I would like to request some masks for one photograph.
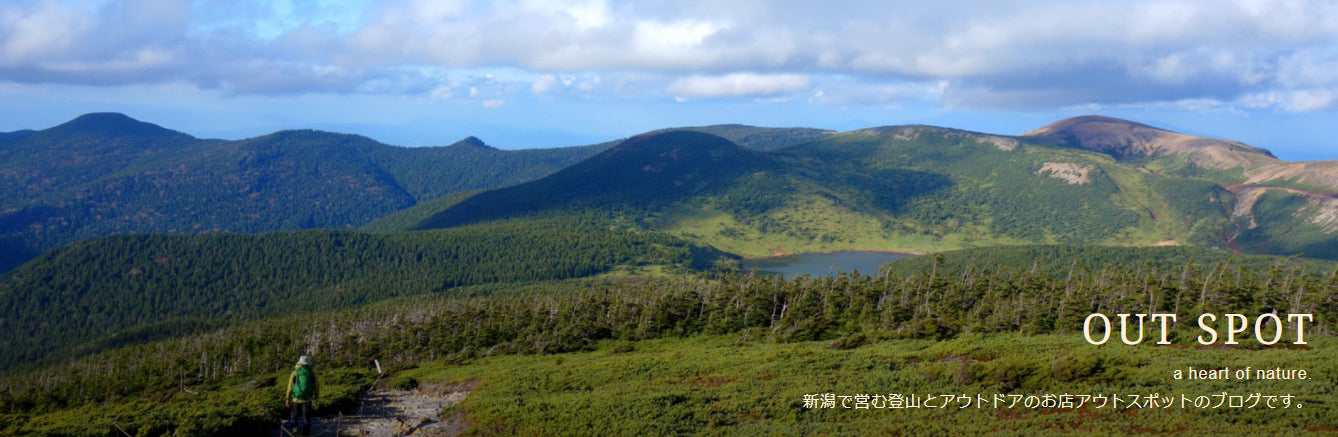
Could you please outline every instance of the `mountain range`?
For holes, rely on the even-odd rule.
[[[418,219],[400,221],[400,230],[431,229],[501,219],[569,213],[587,209],[616,210],[633,228],[664,232],[747,257],[849,249],[930,252],[961,248],[1025,244],[1092,244],[1138,246],[1192,245],[1240,252],[1338,258],[1338,186],[1332,161],[1293,163],[1281,161],[1266,150],[1231,141],[1190,136],[1113,118],[1090,116],[1064,120],[1018,136],[1003,136],[928,126],[887,126],[833,134],[763,153],[699,133],[652,133],[632,138],[585,161],[545,177],[508,188],[477,193],[454,204],[414,206],[402,213]]]
[[[598,208],[621,211],[631,227],[665,232],[746,256],[843,249],[921,251],[1031,243],[1204,246],[1246,252],[1338,258],[1338,161],[1285,162],[1265,150],[1237,142],[1186,135],[1126,120],[1097,116],[1068,118],[1014,137],[929,126],[886,126],[839,133],[817,129],[726,125],[654,131],[625,140],[578,147],[500,151],[471,136],[450,146],[409,148],[386,145],[362,136],[305,130],[287,131],[236,141],[201,139],[115,113],[95,113],[43,130],[0,134],[0,241],[5,251],[4,271],[45,251],[76,241],[124,233],[260,232],[319,228],[353,229],[373,223],[378,230],[428,229],[541,213]]]
[[[916,124],[846,131],[730,125],[664,129],[592,146],[506,151],[471,137],[445,147],[402,148],[358,136],[315,131],[285,131],[237,141],[202,139],[117,114],[89,114],[50,129],[0,133],[0,269],[0,369],[25,376],[105,354],[133,357],[144,343],[338,313],[347,321],[377,302],[411,306],[414,299],[473,299],[530,289],[538,302],[582,288],[639,283],[656,290],[657,276],[735,271],[737,258],[838,250],[935,252],[974,247],[940,257],[913,257],[889,267],[930,285],[945,278],[930,273],[1000,268],[1077,272],[1089,261],[1138,278],[1139,287],[1176,278],[1206,306],[1203,290],[1234,260],[1269,278],[1238,268],[1234,277],[1272,285],[1285,263],[1294,275],[1333,270],[1333,262],[1277,263],[1276,255],[1338,260],[1338,193],[1334,161],[1288,163],[1259,148],[1231,141],[1185,135],[1125,120],[1094,116],[1062,120],[1015,137]],[[722,293],[648,303],[667,309],[663,318],[630,318],[642,326],[669,326]],[[560,332],[577,345],[597,341],[619,327],[574,324]],[[225,349],[247,357],[278,353],[270,336],[260,335]],[[1277,305],[1276,289],[1265,287],[1220,298],[1241,305]],[[512,333],[493,331],[470,338],[489,355],[492,341]],[[360,339],[332,334],[311,344],[360,344]],[[177,354],[173,368],[193,369],[195,357]],[[84,400],[83,384],[72,384],[64,395]],[[407,343],[368,344],[368,354]],[[469,316],[475,322],[494,327],[492,318]],[[1174,292],[1174,305],[1195,300]],[[168,377],[165,391],[185,381]],[[724,274],[720,285],[742,283]],[[698,276],[676,281],[711,283]],[[1185,279],[1204,276],[1198,287]]]
[[[362,136],[306,130],[281,131],[268,135],[235,141],[201,139],[115,113],[93,113],[40,131],[19,131],[0,134],[0,253],[0,271],[5,271],[45,251],[76,241],[124,233],[258,232],[320,228],[352,230],[390,213],[453,193],[502,187],[534,179],[574,164],[614,145],[609,143],[578,147],[500,151],[471,136],[450,146],[410,148],[386,145]],[[743,142],[767,147],[786,142],[765,136],[795,131],[791,142],[823,134],[817,129],[762,129],[735,125],[704,128]]]

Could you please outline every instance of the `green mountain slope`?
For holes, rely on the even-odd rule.
[[[1137,215],[1118,206],[1115,197],[1120,191],[1114,176],[1104,169],[1111,163],[1092,155],[1022,145],[1010,138],[925,126],[904,126],[860,130],[800,146],[782,152],[808,168],[841,168],[840,177],[855,189],[848,195],[864,197],[856,202],[871,206],[873,211],[888,214],[894,222],[906,222],[939,235],[973,233],[1007,237],[1025,241],[1090,242],[1108,238],[1120,229],[1137,224]]]
[[[503,187],[539,178],[583,160],[607,148],[604,144],[574,147],[514,150],[501,150],[487,145],[477,138],[469,137],[450,146],[442,147],[403,147],[387,146],[371,154],[372,161],[395,177],[396,181],[420,203],[455,192]]]
[[[0,137],[0,149],[26,164],[89,173],[65,179],[39,176],[28,167],[0,170],[16,188],[49,187],[55,202],[105,208],[104,220],[123,203],[167,205],[194,213],[241,214],[239,222],[299,227],[337,218],[381,233],[323,230],[253,234],[123,235],[65,244],[0,278],[0,435],[258,434],[279,420],[281,379],[296,354],[311,354],[329,379],[328,415],[348,408],[375,376],[365,362],[376,356],[394,373],[384,384],[410,386],[420,377],[484,379],[472,400],[451,409],[480,420],[473,433],[543,433],[557,424],[572,429],[622,429],[624,433],[832,433],[913,426],[958,433],[1000,430],[993,412],[950,422],[927,408],[900,423],[798,407],[806,393],[856,393],[891,376],[917,392],[1120,392],[1217,392],[1216,381],[1166,383],[1169,371],[1202,364],[1202,353],[1247,366],[1301,368],[1329,377],[1338,300],[1338,280],[1332,262],[1233,253],[1337,255],[1325,165],[1260,177],[1260,169],[1294,164],[1250,160],[1251,168],[1210,165],[1210,148],[1170,149],[1161,134],[1136,126],[1147,152],[1114,148],[1120,141],[1084,144],[1082,135],[1009,137],[927,126],[894,126],[812,136],[796,131],[743,148],[751,127],[725,127],[716,135],[681,128],[553,155],[515,155],[469,140],[422,154],[358,137],[311,131],[288,131],[242,141],[199,140],[121,118],[96,116],[75,125],[95,140],[33,143],[42,132]],[[1191,348],[1112,347],[1089,353],[1078,331],[1090,312],[1258,313],[1267,309],[1317,314],[1308,348],[1242,346],[1193,350],[1193,321],[1172,330],[1171,340]],[[718,279],[679,277],[663,280],[616,276],[630,266],[659,266],[670,273],[727,264],[728,255],[711,247],[746,255],[841,249],[928,251],[975,248],[892,263],[893,277],[781,278],[721,275]],[[1329,430],[1321,408],[1332,396],[1310,393],[1304,409],[1165,416],[1056,411],[1010,413],[1006,428],[1025,435],[1053,431],[1056,417],[1132,433],[1159,429],[1266,430],[1280,416],[1291,430]],[[1265,381],[1256,387],[1281,393],[1306,392],[1308,381]],[[417,205],[373,221],[367,211],[398,200]],[[142,213],[111,232],[137,232],[136,224],[174,221]],[[65,151],[66,161],[43,164],[38,145]],[[59,224],[61,215],[40,216],[28,203],[4,208]],[[22,246],[32,234],[0,234]],[[541,167],[578,163],[543,176]],[[457,176],[450,164],[479,171]],[[1230,153],[1266,155],[1228,146]]]
[[[438,231],[386,234],[315,230],[291,233],[116,236],[72,244],[47,253],[0,277],[0,350],[0,368],[41,361],[50,362],[111,346],[197,332],[244,321],[312,311],[355,307],[383,299],[433,293],[471,284],[508,283],[581,277],[608,272],[618,266],[659,265],[670,271],[707,270],[724,255],[662,234],[617,232],[590,225],[578,216],[542,221],[502,222]]]
[[[0,272],[9,269],[39,253],[71,242],[115,234],[147,232],[189,233],[223,231],[250,232],[320,228],[352,229],[397,211],[428,201],[425,216],[439,211],[441,202],[428,202],[452,193],[509,186],[543,177],[612,147],[617,143],[545,149],[499,150],[471,137],[449,146],[408,148],[386,145],[361,136],[314,131],[286,131],[238,141],[204,140],[115,113],[87,114],[62,125],[39,131],[18,131],[0,134],[0,252]],[[746,146],[761,149],[775,149],[829,134],[823,130],[799,128],[759,128],[737,124],[673,129],[716,132]]]
[[[1085,116],[1062,120],[1024,134],[1027,140],[1105,153],[1143,172],[1166,176],[1155,187],[1158,193],[1173,193],[1172,207],[1181,206],[1184,198],[1203,197],[1204,190],[1226,211],[1229,222],[1223,223],[1215,217],[1209,222],[1200,221],[1205,214],[1181,214],[1194,222],[1198,239],[1189,243],[1204,245],[1204,234],[1219,233],[1218,243],[1249,252],[1305,255],[1326,258],[1338,258],[1338,161],[1287,162],[1279,160],[1266,150],[1232,141],[1187,135],[1129,121],[1097,116]]]
[[[849,249],[923,252],[996,245],[1041,244],[1098,244],[1124,246],[1183,245],[1224,248],[1247,252],[1338,258],[1338,200],[1316,203],[1315,198],[1338,199],[1325,191],[1237,184],[1218,168],[1200,168],[1185,155],[1215,149],[1217,142],[1177,139],[1194,147],[1185,151],[1164,146],[1150,157],[1183,163],[1176,171],[1153,171],[1146,160],[1132,161],[1133,151],[1116,156],[1052,141],[1037,143],[1037,137],[1009,137],[927,126],[890,126],[835,134],[767,153],[746,153],[740,148],[700,154],[672,154],[704,144],[726,145],[728,141],[702,136],[645,135],[551,176],[514,187],[479,194],[422,220],[418,228],[438,228],[508,217],[598,209],[645,229],[659,230],[746,256]],[[1239,153],[1254,153],[1263,162],[1276,159],[1239,143],[1225,143]],[[1241,190],[1262,190],[1273,194],[1262,196]],[[1294,200],[1279,199],[1284,188]]]
[[[677,128],[648,132],[652,134],[675,130],[686,130],[704,133],[721,137],[741,146],[756,151],[767,152],[782,149],[795,145],[824,138],[836,133],[832,131],[809,128],[774,128],[760,127],[736,124],[717,125]]]
[[[620,219],[638,228],[660,230],[747,256],[842,249],[932,251],[981,246],[1046,243],[1136,245],[1173,244],[1226,248],[1238,251],[1338,258],[1338,169],[1328,162],[1286,163],[1257,148],[1235,142],[1190,136],[1122,120],[1090,116],[1060,121],[1017,138],[926,126],[895,126],[836,133],[812,129],[723,125],[662,130],[621,142],[569,148],[502,151],[470,138],[448,147],[407,148],[384,145],[364,137],[313,131],[286,131],[240,141],[201,140],[118,114],[90,114],[48,130],[10,133],[0,140],[0,245],[0,269],[8,269],[38,253],[74,241],[122,233],[254,232],[319,228],[356,228],[387,216],[374,230],[442,227],[538,213],[557,214],[587,209],[618,210]],[[449,193],[486,190],[456,206]],[[587,160],[619,144],[650,144]],[[519,185],[552,174],[546,181]]]
[[[481,192],[481,190],[454,192],[416,205],[379,218],[363,226],[358,230],[382,233],[408,231],[412,230],[425,220]]]
[[[2,272],[43,251],[75,241],[115,234],[146,232],[189,233],[222,231],[239,232],[358,227],[384,215],[451,192],[506,186],[542,176],[597,152],[599,146],[502,152],[471,138],[448,147],[405,148],[385,145],[361,136],[312,131],[285,131],[239,141],[202,140],[118,114],[90,114],[46,130],[0,138],[0,242],[7,255],[0,262]]]
[[[4,168],[0,181],[0,205],[10,208],[41,200],[69,197],[69,192],[109,174],[114,173],[146,158],[179,157],[188,155],[204,143],[185,134],[134,120],[121,114],[107,113],[97,113],[81,116],[64,124],[25,135],[0,138],[0,168]]]
[[[613,209],[635,214],[639,211],[653,211],[671,204],[696,197],[721,194],[740,183],[756,178],[765,178],[767,172],[780,166],[768,157],[745,149],[721,137],[687,130],[676,130],[635,137],[585,161],[538,180],[515,186],[477,194],[421,222],[418,228],[429,229],[497,219],[547,213]]]

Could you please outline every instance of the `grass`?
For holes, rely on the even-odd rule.
[[[233,377],[204,385],[179,388],[172,386],[155,387],[140,399],[127,399],[113,394],[103,402],[74,406],[30,417],[0,415],[0,429],[0,435],[69,436],[123,435],[112,430],[117,428],[136,430],[138,435],[261,435],[276,428],[289,411],[283,405],[288,370],[251,377]],[[321,396],[317,414],[332,414],[357,405],[359,393],[374,379],[375,372],[367,369],[344,369],[328,370],[317,368],[321,381]]]
[[[555,355],[490,357],[459,366],[431,365],[410,371],[419,381],[481,380],[476,392],[452,411],[465,411],[475,434],[572,435],[652,435],[675,434],[738,435],[807,434],[1023,434],[1094,433],[1131,434],[1164,432],[1262,434],[1327,430],[1338,414],[1334,409],[1335,338],[1315,335],[1308,349],[1215,349],[1087,344],[1080,334],[967,336],[944,342],[924,340],[878,340],[874,333],[870,344],[848,350],[833,349],[830,341],[788,343],[741,341],[738,335],[609,343],[598,351]],[[970,408],[881,410],[804,408],[804,394],[998,394],[1184,394],[1190,398],[1224,392],[1293,394],[1303,409],[1078,409]],[[1172,372],[1191,367],[1306,368],[1312,379],[1297,381],[1174,381]]]
[[[676,276],[676,274],[669,271],[662,265],[655,264],[638,266],[625,264],[616,266],[606,272],[591,276],[587,278],[594,281],[605,280],[630,279],[661,278],[667,278]]]
[[[835,204],[829,199],[818,196],[807,196],[803,200],[767,213],[769,218],[789,225],[787,232],[761,232],[757,227],[740,222],[731,215],[708,206],[680,207],[659,217],[657,222],[668,224],[656,229],[701,244],[709,244],[721,250],[748,258],[756,258],[803,253],[827,252],[844,250],[885,251],[920,254],[971,247],[1026,244],[1027,242],[1004,236],[993,236],[986,230],[963,226],[962,231],[940,235],[912,232],[892,232],[884,229],[883,219]]]

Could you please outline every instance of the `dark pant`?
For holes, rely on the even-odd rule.
[[[299,403],[297,402],[291,402],[290,417],[289,423],[292,428],[296,429],[298,424],[299,412],[303,423],[301,434],[309,434],[311,426],[310,407],[310,403],[306,402]]]

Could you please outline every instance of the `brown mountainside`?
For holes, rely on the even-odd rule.
[[[1109,154],[1120,160],[1151,158],[1173,155],[1187,155],[1192,164],[1203,168],[1220,169],[1242,168],[1246,169],[1277,163],[1277,159],[1267,150],[1238,142],[1183,134],[1130,121],[1105,116],[1089,115],[1061,120],[1023,134],[1024,138],[1043,143],[1054,143]]]

